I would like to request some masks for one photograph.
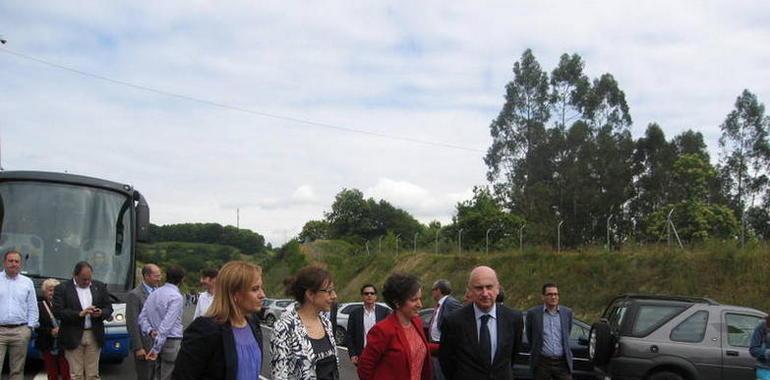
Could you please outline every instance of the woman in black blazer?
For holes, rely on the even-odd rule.
[[[39,326],[36,330],[37,334],[35,341],[35,346],[41,353],[46,371],[48,380],[58,380],[60,375],[62,380],[70,380],[69,366],[63,350],[57,348],[56,341],[59,331],[59,324],[53,316],[52,300],[55,287],[61,283],[57,280],[51,278],[44,281],[41,286],[43,298],[38,304],[39,316]]]
[[[174,367],[173,378],[177,380],[210,379],[236,380],[242,378],[258,379],[261,370],[263,353],[262,336],[258,321],[254,314],[260,310],[265,296],[262,286],[261,267],[241,261],[233,261],[224,265],[218,274],[214,299],[206,314],[195,319],[184,332],[180,350]]]

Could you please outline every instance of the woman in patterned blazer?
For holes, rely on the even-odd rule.
[[[331,322],[321,313],[330,311],[332,305],[336,300],[336,294],[330,272],[319,267],[311,266],[302,269],[292,278],[287,281],[287,293],[297,301],[298,307],[287,310],[275,324],[271,341],[272,357],[272,378],[278,380],[290,379],[303,380],[338,380],[339,376],[337,352]]]

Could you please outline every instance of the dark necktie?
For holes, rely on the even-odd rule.
[[[482,357],[487,364],[491,365],[492,361],[491,352],[491,339],[489,330],[488,326],[488,322],[491,316],[487,314],[481,315],[481,323],[479,337],[479,341]]]

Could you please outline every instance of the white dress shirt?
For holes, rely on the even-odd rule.
[[[213,295],[207,291],[200,293],[194,314],[193,319],[205,314],[211,304],[213,300]]]
[[[441,333],[438,327],[438,317],[441,310],[440,310],[444,303],[448,297],[448,295],[445,295],[437,302],[436,309],[434,312],[434,317],[431,322],[430,331],[430,337],[433,342],[440,342],[441,338]]]
[[[88,307],[93,305],[92,294],[90,288],[90,286],[85,288],[81,288],[73,278],[78,298],[80,302],[81,307],[84,311]],[[92,323],[90,315],[85,315],[84,329],[89,329],[92,327]]]
[[[376,305],[373,305],[371,311],[368,311],[364,305],[363,312],[364,338],[364,348],[367,343],[367,336],[370,329],[377,323],[376,318]]]

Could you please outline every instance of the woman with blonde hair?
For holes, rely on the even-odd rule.
[[[61,283],[58,280],[51,278],[44,280],[41,287],[43,298],[38,305],[40,326],[36,329],[37,335],[35,342],[35,346],[41,353],[46,371],[48,380],[58,380],[60,375],[62,380],[70,380],[69,366],[63,351],[60,351],[57,346],[57,339],[59,331],[59,323],[53,315],[52,306],[52,299],[55,287]]]
[[[324,313],[329,312],[336,299],[336,293],[330,272],[314,265],[302,269],[292,278],[287,281],[287,293],[297,301],[298,307],[288,309],[274,325],[273,336],[271,340],[272,358],[272,379],[313,380],[339,380],[338,357],[331,323]]]
[[[262,285],[262,272],[259,266],[240,261],[226,263],[219,271],[214,298],[206,314],[194,320],[184,332],[180,350],[175,364],[173,376],[174,380],[201,379],[224,379],[231,380],[258,379],[261,371],[263,350],[261,330],[257,319],[253,315],[261,308],[265,295]]]

